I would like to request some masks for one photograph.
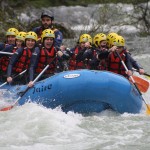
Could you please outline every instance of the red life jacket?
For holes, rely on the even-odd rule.
[[[55,73],[56,63],[56,59],[54,62],[54,56],[55,58],[56,54],[54,46],[50,49],[50,50],[49,52],[46,48],[42,48],[40,51],[40,58],[37,66],[36,73],[40,73],[45,67],[46,65],[50,64],[49,68],[44,72],[48,74],[53,74]]]
[[[30,59],[32,54],[31,50],[27,48],[24,48],[21,56],[13,68],[13,71],[17,73],[20,73],[26,69],[28,69],[30,63]]]
[[[120,74],[126,77],[128,75],[125,73],[125,69],[121,62],[120,58],[116,55],[115,54],[114,52],[113,52],[109,54],[108,59],[108,70],[115,73]],[[122,51],[120,54],[120,56],[125,63],[126,58],[125,51]]]
[[[103,60],[100,60],[98,69],[101,70],[108,70],[108,69],[107,66],[108,68],[107,64],[107,60],[105,59],[101,59]]]
[[[8,68],[9,61],[11,57],[12,56],[2,56],[4,57],[0,58],[0,70],[3,70],[1,71],[6,72],[7,70],[7,66]],[[17,47],[14,47],[13,51],[11,52],[14,53],[15,53],[17,49]]]
[[[72,58],[70,59],[69,64],[69,70],[83,69],[85,69],[85,65],[83,61],[78,62],[76,59],[77,54],[78,56],[79,51],[81,51],[79,47],[76,47],[74,51],[74,54]]]

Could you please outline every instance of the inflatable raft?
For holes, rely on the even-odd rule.
[[[139,113],[141,109],[142,105],[142,99],[136,88],[124,77],[107,71],[102,71],[80,70],[76,70],[74,71],[68,71],[59,73],[51,77],[36,83],[34,87],[29,89],[23,97],[18,101],[19,105],[23,105],[27,102],[35,102],[44,106],[48,108],[52,108],[61,107],[62,111],[66,112],[71,111],[84,114],[94,113],[94,112],[98,113],[102,111],[107,109],[111,109],[120,113]],[[21,86],[14,89],[13,90],[17,93],[26,89],[26,86]]]

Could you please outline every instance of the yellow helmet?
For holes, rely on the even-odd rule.
[[[42,43],[44,39],[46,37],[52,38],[55,38],[55,35],[53,30],[49,29],[45,29],[42,33],[41,35],[41,39]]]
[[[9,28],[6,33],[6,36],[12,35],[16,36],[19,32],[16,28]]]
[[[19,32],[16,37],[16,39],[20,40],[25,41],[25,37],[27,33],[25,32]]]
[[[93,42],[96,47],[98,47],[99,46],[101,41],[106,41],[106,35],[103,33],[98,33],[100,34],[96,34],[93,39]]]
[[[79,39],[79,43],[86,42],[90,42],[92,45],[92,37],[88,34],[82,34]]]
[[[36,41],[38,40],[37,34],[35,32],[31,31],[26,34],[25,39],[29,39],[28,38],[32,39]]]
[[[119,36],[117,35],[119,34],[112,32],[108,34],[107,37],[107,44],[110,49],[112,46],[112,41],[116,38],[114,37]]]
[[[112,44],[115,46],[125,46],[125,41],[123,37],[122,36],[118,36],[113,40]]]

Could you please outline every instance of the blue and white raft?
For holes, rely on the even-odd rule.
[[[28,101],[38,103],[48,108],[52,108],[61,107],[62,111],[66,112],[71,111],[84,114],[94,113],[94,112],[98,113],[102,111],[107,109],[111,109],[120,113],[139,113],[141,109],[142,105],[142,98],[135,87],[128,80],[122,76],[106,71],[79,70],[69,71],[59,73],[51,77],[36,83],[34,87],[28,90],[24,96],[18,101],[19,105],[23,105]],[[26,88],[26,86],[21,86],[20,89],[22,90]],[[16,92],[21,91],[16,89]]]

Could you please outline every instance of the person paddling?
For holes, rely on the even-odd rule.
[[[23,48],[24,46],[24,44],[26,32],[19,32],[16,37],[15,46],[16,44],[15,48],[13,45],[10,45],[3,49],[2,51],[8,53],[13,53],[11,54],[15,53],[18,48]],[[0,81],[3,82],[6,80],[6,75],[7,69],[9,62],[10,59],[12,55],[2,54],[0,56],[0,67],[1,73],[0,71],[1,78],[0,76]]]
[[[33,85],[33,79],[44,69],[46,65],[49,65],[48,69],[45,72],[39,80],[44,79],[53,75],[54,75],[56,69],[57,61],[56,55],[57,55],[62,58],[63,54],[59,49],[54,46],[55,40],[55,35],[54,31],[50,29],[47,29],[43,31],[41,37],[42,47],[39,49],[34,51],[34,54],[31,58],[31,62],[29,70],[29,79],[30,81],[28,85],[30,87],[34,86]]]
[[[88,68],[88,64],[86,63],[85,62],[86,56],[84,55],[86,50],[92,49],[91,48],[92,43],[92,39],[91,35],[87,34],[83,34],[79,37],[79,41],[78,43],[74,48],[70,49],[70,55],[69,66],[69,70],[83,69],[87,69]]]
[[[16,51],[12,56],[9,63],[7,70],[7,82],[10,83],[13,81],[13,75],[16,74],[21,73],[23,70],[28,69],[30,63],[30,59],[33,53],[32,53],[34,49],[38,48],[37,46],[36,48],[37,34],[34,32],[31,31],[27,33],[25,37],[25,46],[23,49],[22,47],[16,50]],[[17,77],[17,83],[15,84],[23,84],[27,83],[28,79],[27,76],[25,77],[20,78],[20,81]]]
[[[93,53],[93,57],[91,61],[91,69],[100,70],[106,70],[107,68],[107,61],[104,59],[99,60],[96,56],[103,51],[103,52],[108,50],[106,38],[106,34],[102,33],[99,33],[95,35],[93,39],[93,43],[95,48],[94,49]]]
[[[127,78],[132,75],[132,65],[129,58],[129,53],[126,51],[125,46],[125,41],[123,37],[118,35],[118,37],[117,35],[113,41],[112,40],[113,47],[111,47],[108,51],[102,52],[98,55],[99,60],[100,59],[107,58],[108,70],[109,71],[119,74],[120,74],[126,77]],[[121,62],[120,57],[119,59],[115,51],[117,51],[122,59],[125,63],[128,69],[127,73],[124,67]]]

